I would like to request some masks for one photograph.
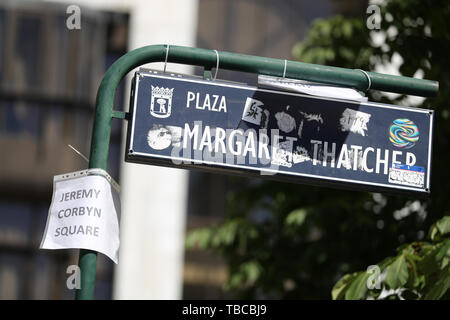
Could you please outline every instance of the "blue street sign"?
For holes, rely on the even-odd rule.
[[[258,88],[229,82],[213,81],[178,75],[170,75],[149,71],[138,71],[134,78],[130,104],[131,121],[128,128],[126,161],[190,169],[195,168],[224,173],[236,173],[294,182],[318,185],[327,185],[360,190],[414,193],[430,193],[430,184],[433,111],[429,110],[367,102],[340,100]]]

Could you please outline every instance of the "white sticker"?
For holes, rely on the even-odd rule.
[[[166,126],[166,128],[170,131],[171,135],[171,140],[172,146],[176,147],[180,147],[181,146],[182,132],[182,128],[177,126]]]
[[[309,155],[307,150],[303,147],[297,146],[295,151],[293,153],[293,163],[296,164],[308,161],[312,160],[311,159]]]
[[[170,145],[178,147],[180,146],[181,139],[182,129],[181,127],[173,126],[165,126],[157,124],[154,124],[152,128],[148,131],[147,138],[148,145],[152,148],[156,150],[163,150],[169,147]]]
[[[304,112],[300,112],[300,113],[306,120],[306,121],[310,122],[311,121],[315,121],[323,124],[323,120],[321,114],[309,114]]]
[[[263,75],[258,75],[258,84],[271,87],[278,88],[289,91],[304,93],[311,95],[349,100],[364,101],[368,101],[368,98],[364,96],[355,89],[335,86],[326,84],[294,79],[275,77]]]
[[[98,169],[90,169],[72,173],[60,175],[54,177],[52,202],[50,207],[45,230],[40,248],[45,249],[88,249],[103,253],[118,264],[119,236],[120,199],[118,186],[104,170]]]
[[[287,167],[292,167],[292,154],[293,142],[291,141],[284,141],[286,142],[281,142],[276,146],[273,147],[273,154],[271,164],[274,165],[282,166]]]
[[[343,113],[340,120],[340,127],[341,131],[355,133],[364,136],[366,135],[367,125],[370,119],[371,115],[367,113],[362,112],[347,108],[346,108]]]
[[[268,127],[268,125],[270,113],[267,109],[262,113],[261,118],[261,122],[260,129],[267,129]]]
[[[262,102],[258,100],[247,97],[245,104],[245,105],[242,116],[242,120],[256,125],[260,125],[263,114],[263,109],[260,107],[263,106],[263,102]]]
[[[278,112],[274,115],[277,121],[278,128],[282,131],[286,133],[288,133],[295,129],[296,125],[295,120],[292,116],[284,112]]]
[[[404,185],[416,187],[424,187],[425,177],[425,173],[422,171],[418,171],[403,169],[399,169],[400,166],[396,166],[389,168],[389,183],[392,183]]]

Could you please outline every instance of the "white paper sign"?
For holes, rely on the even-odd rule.
[[[40,248],[45,249],[67,249],[71,248],[88,249],[103,253],[117,264],[118,260],[119,240],[119,227],[120,209],[119,186],[103,169],[89,169],[72,173],[60,175],[54,177],[52,202],[49,211],[46,227]]]
[[[368,101],[368,98],[364,96],[355,89],[342,87],[319,83],[312,82],[301,80],[284,78],[260,75],[258,77],[258,84],[271,87],[282,89],[289,91],[304,93],[317,96],[341,99],[361,101]]]

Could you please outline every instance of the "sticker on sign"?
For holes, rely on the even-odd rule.
[[[119,194],[119,185],[102,169],[89,169],[81,171],[60,175],[54,177],[52,202],[50,207],[44,234],[40,248],[45,249],[89,249],[103,253],[118,264],[119,236],[120,201]]]
[[[394,164],[389,170],[389,182],[392,183],[410,186],[419,187],[423,187],[425,182],[425,173],[423,167],[416,166],[412,166],[400,164]]]

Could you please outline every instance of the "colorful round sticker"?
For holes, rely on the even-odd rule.
[[[393,145],[399,148],[403,148],[407,149],[413,147],[419,139],[419,130],[417,126],[411,120],[407,119],[395,119],[389,128],[390,134],[389,139]]]

